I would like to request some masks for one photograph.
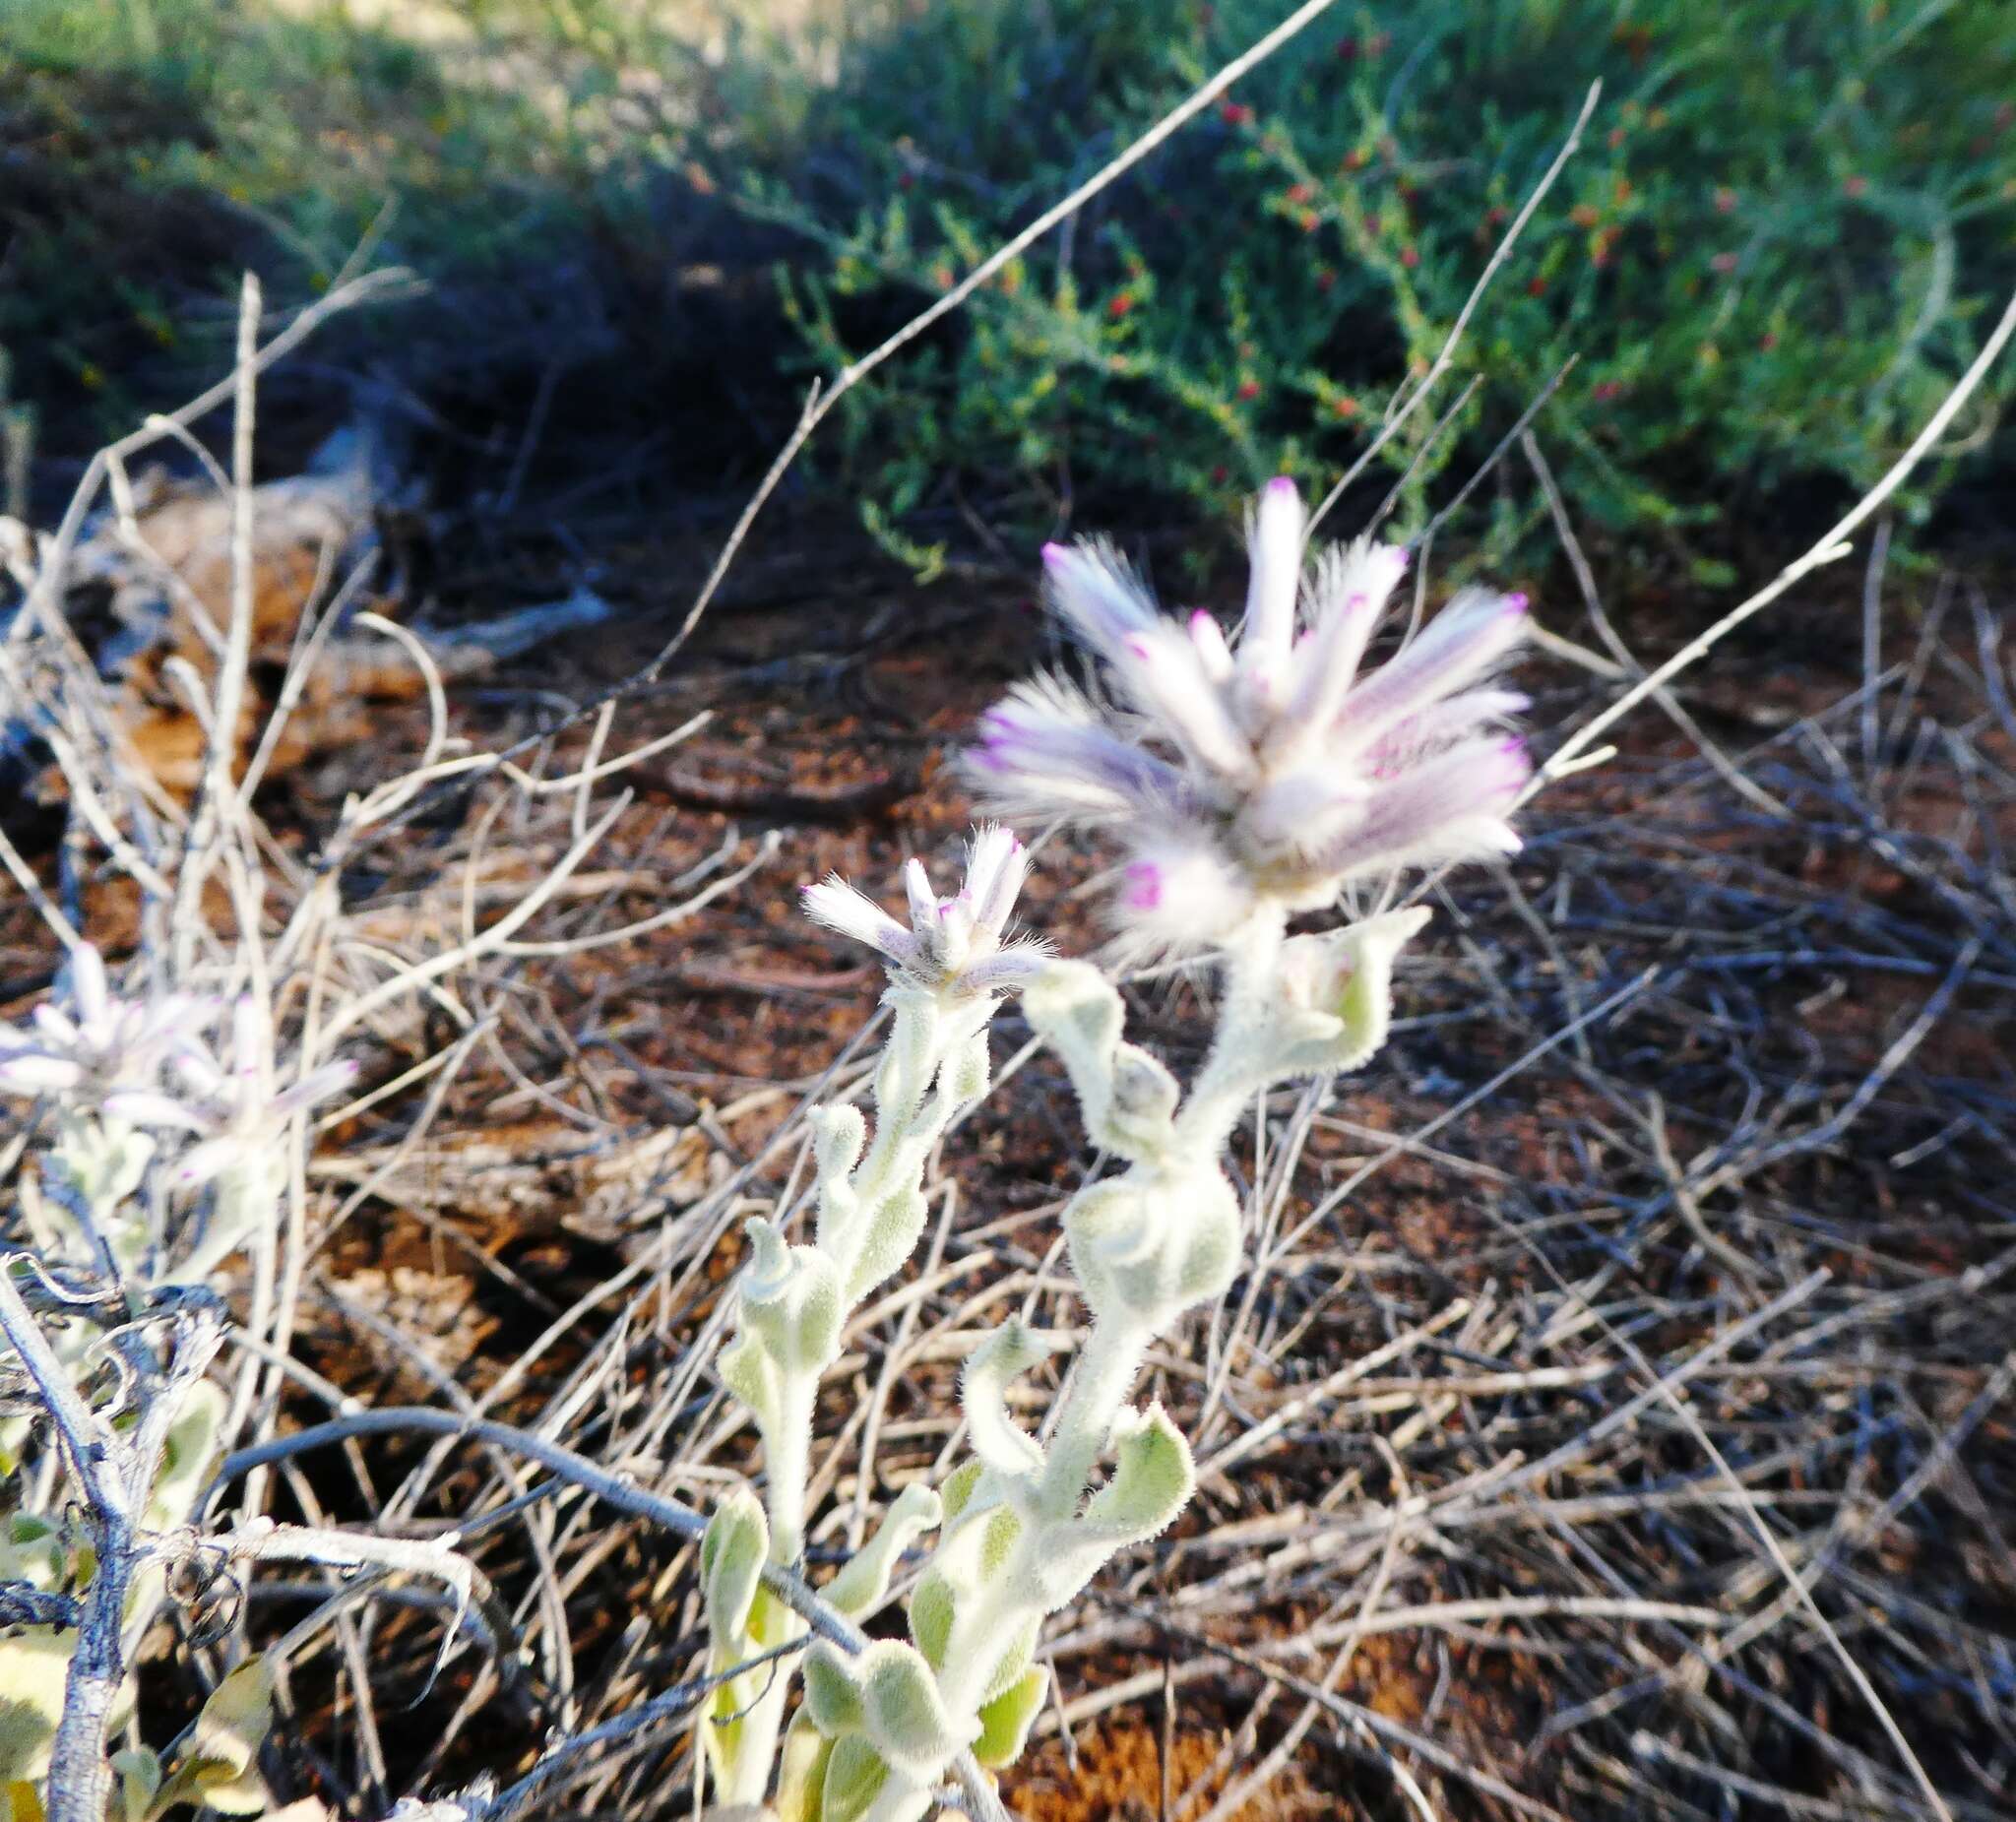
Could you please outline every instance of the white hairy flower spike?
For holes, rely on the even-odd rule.
[[[81,1094],[94,1099],[152,1085],[164,1061],[200,1041],[196,1032],[210,1014],[204,1002],[184,994],[161,994],[150,1000],[120,998],[111,993],[104,963],[96,948],[81,943],[71,951],[66,971],[70,1013],[47,1000],[32,1008],[29,1029],[0,1023],[0,1094]]]
[[[1532,775],[1522,744],[1495,731],[1526,700],[1488,680],[1525,633],[1525,597],[1467,589],[1375,669],[1362,662],[1408,561],[1404,550],[1363,540],[1306,558],[1306,515],[1292,482],[1283,477],[1264,489],[1249,522],[1251,573],[1243,625],[1233,642],[1203,612],[1183,623],[1160,613],[1142,583],[1106,545],[1044,550],[1049,601],[1105,662],[1118,702],[1108,709],[1056,677],[1019,684],[982,719],[982,745],[966,762],[976,791],[1006,816],[1120,825],[1128,855],[1114,911],[1123,929],[1152,947],[1176,951],[1220,941],[1266,904],[1292,911],[1329,904],[1352,882],[1518,849],[1508,814]]]
[[[198,1188],[239,1163],[271,1150],[282,1128],[294,1116],[324,1102],[347,1088],[358,1074],[355,1062],[342,1059],[308,1071],[284,1089],[270,1089],[267,1064],[272,1038],[265,1007],[248,995],[232,1008],[228,1069],[210,1046],[193,1039],[179,1048],[169,1061],[181,1092],[137,1088],[106,1095],[105,1111],[134,1125],[192,1133],[199,1141],[176,1161],[170,1175],[183,1188]]]
[[[1039,939],[1006,937],[1009,919],[1027,874],[1028,860],[1024,845],[1004,826],[979,827],[970,844],[964,880],[957,894],[938,898],[920,861],[912,857],[902,870],[910,924],[906,925],[836,875],[803,890],[804,911],[816,921],[867,945],[885,957],[893,979],[930,991],[969,994],[1012,991],[1024,984],[1049,952]]]

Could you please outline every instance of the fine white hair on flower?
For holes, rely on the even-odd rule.
[[[937,897],[922,862],[913,856],[902,869],[909,922],[901,921],[837,875],[803,889],[803,908],[813,920],[873,948],[886,959],[893,980],[930,990],[966,993],[1014,991],[1024,985],[1048,955],[1048,946],[1039,939],[1007,937],[1007,927],[1028,871],[1027,849],[1009,829],[992,823],[976,829],[969,845],[965,875],[959,891],[948,897]]]
[[[200,1041],[198,1034],[215,1011],[215,1004],[186,994],[164,993],[144,1000],[113,995],[101,954],[88,943],[73,947],[64,971],[69,1012],[48,999],[33,1007],[27,1028],[0,1023],[0,1093],[23,1095],[53,1093],[100,1098],[120,1090],[152,1084],[166,1059]]]
[[[227,1022],[226,1063],[207,1034],[219,1021],[220,1001],[175,992],[131,999],[113,995],[101,955],[82,943],[72,950],[65,973],[70,1012],[46,1000],[33,1008],[28,1029],[0,1024],[0,1094],[59,1096],[133,1127],[188,1135],[197,1141],[175,1161],[168,1177],[179,1187],[193,1190],[232,1167],[267,1155],[286,1122],[348,1088],[358,1073],[356,1063],[341,1059],[304,1072],[283,1088],[272,1084],[273,1034],[267,1008],[253,996],[239,999]]]
[[[178,1049],[168,1064],[177,1086],[165,1092],[147,1089],[123,1090],[105,1097],[104,1111],[133,1125],[188,1133],[199,1141],[177,1160],[169,1175],[178,1187],[193,1190],[235,1167],[257,1164],[264,1156],[275,1155],[275,1144],[289,1121],[346,1090],[359,1074],[356,1062],[343,1058],[306,1071],[283,1088],[272,1084],[273,1034],[268,1010],[258,998],[247,994],[234,1003],[229,1022],[228,1062],[207,1043],[191,1042]]]
[[[1532,776],[1523,744],[1501,730],[1527,700],[1490,680],[1526,631],[1526,597],[1469,588],[1374,668],[1364,660],[1408,563],[1405,550],[1364,540],[1308,554],[1306,512],[1292,481],[1281,477],[1265,487],[1248,520],[1250,578],[1242,625],[1230,641],[1207,612],[1181,620],[1161,613],[1144,584],[1107,543],[1044,547],[1048,603],[1104,662],[1116,700],[1108,707],[1055,676],[1019,683],[981,719],[981,743],[964,762],[976,792],[1003,816],[1117,826],[1128,852],[1113,910],[1122,929],[1149,947],[1177,952],[1221,940],[1264,903],[1298,911],[1328,904],[1349,884],[1414,868],[1517,851],[1509,815]]]

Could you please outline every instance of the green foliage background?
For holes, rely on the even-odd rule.
[[[1582,149],[1492,287],[1443,397],[1476,387],[1439,439],[1425,410],[1385,455],[1409,525],[1570,365],[1539,426],[1581,514],[1619,532],[1763,512],[1786,481],[1867,482],[1889,463],[1974,351],[2016,275],[2016,35],[2002,0],[1425,0],[1338,9],[932,336],[854,394],[812,467],[889,545],[927,570],[964,522],[1047,531],[1077,512],[1225,516],[1234,499],[1280,470],[1327,484],[1432,355],[1597,77],[1606,89]],[[747,313],[773,371],[836,370],[950,283],[1287,11],[1286,0],[875,0],[764,14],[627,0],[496,0],[454,8],[451,37],[360,25],[339,6],[271,8],[222,0],[15,0],[0,28],[0,126],[17,179],[0,201],[0,340],[31,402],[96,399],[109,418],[162,406],[179,369],[215,358],[240,263],[264,264],[276,299],[312,295],[367,236],[460,297],[483,289],[483,334],[419,316],[392,338],[405,379],[424,393],[432,361],[470,383],[500,346],[556,349],[592,329],[647,374],[666,329],[672,245],[703,216],[729,267],[773,268],[782,307]],[[1989,442],[2004,383],[1993,383],[1907,505],[1922,513],[1965,456]],[[1531,490],[1483,491],[1494,544],[1521,535]]]
[[[1031,508],[1057,509],[1071,494],[1142,488],[1224,517],[1231,501],[1278,469],[1326,485],[1363,443],[1408,375],[1425,371],[1504,228],[1561,142],[1592,80],[1606,87],[1583,147],[1496,281],[1456,365],[1478,388],[1450,434],[1430,448],[1426,410],[1389,450],[1417,523],[1441,466],[1486,448],[1571,360],[1577,362],[1542,422],[1580,509],[1615,530],[1694,522],[1798,476],[1869,482],[1892,461],[1972,355],[2016,274],[2016,31],[1996,4],[1886,6],[1871,0],[1734,0],[1718,6],[1501,0],[1342,9],[1238,88],[1226,105],[983,297],[965,331],[863,392],[850,410],[850,476],[888,517],[928,504],[950,485],[1020,479]],[[784,275],[801,332],[824,365],[840,365],[883,319],[860,300],[939,288],[1285,11],[1253,0],[1056,0],[1041,8],[985,1],[917,11],[860,55],[811,111],[794,163],[766,171],[761,204],[818,238],[828,258],[816,276]],[[1922,511],[1964,451],[1987,439],[2003,381],[1910,502]]]

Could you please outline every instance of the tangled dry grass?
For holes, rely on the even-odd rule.
[[[1992,1189],[2009,1155],[2015,726],[1991,600],[1967,578],[1890,581],[1870,569],[1874,668],[1843,667],[1840,588],[1790,603],[1748,650],[1726,653],[1617,758],[1554,786],[1515,866],[1437,889],[1438,932],[1391,1050],[1368,1079],[1274,1100],[1242,1153],[1254,1264],[1217,1318],[1156,1364],[1156,1390],[1196,1436],[1204,1493],[1185,1527],[1101,1584],[1047,1646],[1066,1694],[1007,1796],[1023,1815],[1711,1814],[1752,1804],[1804,1816],[1927,1814],[1913,1763],[1955,1815],[1998,1814],[2015,1698],[2010,1208]],[[962,623],[827,638],[817,665],[778,666],[815,622],[791,610],[727,621],[681,685],[712,704],[711,723],[602,785],[609,726],[556,740],[451,811],[348,856],[322,965],[362,1002],[372,1087],[319,1146],[304,1199],[291,1383],[227,1472],[226,1506],[256,1460],[280,1467],[268,1503],[306,1522],[463,1541],[509,1612],[508,1642],[432,1673],[443,1614],[431,1591],[386,1586],[293,1657],[284,1775],[376,1814],[401,1793],[495,1782],[476,1813],[663,1814],[690,1778],[687,1724],[703,1649],[690,1545],[493,1443],[456,1442],[440,1425],[486,1417],[691,1505],[757,1465],[709,1369],[746,1214],[788,1219],[804,1192],[806,1106],[858,1084],[868,978],[793,919],[790,887],[836,863],[869,877],[964,824],[936,761],[988,689]],[[813,1562],[858,1540],[869,1510],[952,1453],[955,1365],[1006,1312],[1068,1328],[1056,1224],[1076,1150],[1059,1075],[1026,1047],[1004,1071],[987,1147],[950,1137],[927,1256],[863,1313],[828,1398]],[[1617,659],[1534,666],[1544,712],[1566,730],[1616,690]],[[1077,891],[1101,857],[1054,844],[1039,857],[1045,925],[1097,941]],[[1171,1051],[1197,1038],[1192,984],[1175,975],[1137,982],[1137,1018]],[[339,1587],[294,1576],[249,1582],[248,1637],[270,1637]],[[114,929],[132,887],[98,871],[70,881],[79,919]],[[551,713],[536,694],[466,710],[494,744]],[[48,949],[19,900],[6,932],[13,977],[32,981]],[[290,892],[316,884],[297,825],[261,838]],[[678,692],[651,704],[627,746],[690,722]],[[169,1659],[153,1699],[172,1708],[194,1662]],[[412,758],[450,752],[410,711]],[[334,772],[282,807],[297,820]]]
[[[1026,1818],[1396,1815],[1996,1817],[2016,1764],[2016,1359],[2009,1024],[2016,974],[2016,730],[1996,582],[1967,572],[1891,576],[1881,528],[1858,591],[1812,554],[1701,640],[1686,608],[1637,603],[1631,637],[1674,652],[1650,674],[1616,632],[1558,498],[1562,558],[1545,651],[1525,679],[1562,755],[1625,698],[1649,702],[1604,765],[1556,768],[1514,865],[1444,880],[1392,1047],[1370,1073],[1259,1105],[1237,1153],[1250,1261],[1228,1300],[1151,1374],[1197,1448],[1201,1496],[1178,1529],[1102,1578],[1045,1641],[1062,1694],[1004,1796]],[[58,931],[85,931],[116,957],[176,945],[224,974],[263,954],[274,1007],[318,1054],[342,1042],[367,1073],[304,1150],[283,1226],[237,1287],[224,1345],[240,1421],[204,1522],[284,1520],[470,1561],[483,1623],[397,1556],[214,1575],[146,1654],[142,1710],[171,1732],[238,1646],[288,1642],[269,1781],[359,1816],[671,1815],[696,1800],[690,1729],[706,1654],[689,1513],[761,1463],[712,1372],[746,1216],[789,1223],[806,1197],[809,1106],[864,1088],[872,978],[795,917],[794,886],[835,867],[871,880],[964,829],[944,755],[1040,632],[1002,599],[955,613],[897,599],[853,624],[823,604],[700,621],[777,469],[668,647],[646,618],[455,700],[431,685],[374,722],[372,744],[303,764],[256,799],[215,756],[190,808],[140,766],[58,591],[8,626],[0,687],[70,786],[59,811],[8,819],[0,940],[11,1009],[48,983]],[[822,1407],[809,1560],[815,1582],[896,1490],[952,1459],[957,1365],[1006,1314],[1072,1328],[1057,1220],[1080,1161],[1059,1070],[1028,1040],[1001,1067],[984,1136],[969,1118],[944,1143],[924,1255],[858,1313]],[[235,731],[251,622],[249,354],[239,367],[231,625],[191,704]],[[1033,913],[1068,949],[1099,940],[1084,892],[1102,855],[1059,838],[1040,848]],[[1172,1054],[1199,1041],[1196,981],[1167,972],[1133,981],[1135,1029]],[[317,641],[300,637],[270,701],[300,701]],[[318,559],[318,614],[344,598]]]

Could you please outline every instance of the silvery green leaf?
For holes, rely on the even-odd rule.
[[[986,1339],[968,1360],[961,1380],[961,1401],[975,1452],[986,1471],[1007,1482],[1040,1474],[1045,1456],[1036,1440],[1012,1421],[1005,1394],[1012,1379],[1056,1351],[1056,1342],[1034,1331],[1019,1320],[1011,1319]]]
[[[942,1508],[938,1495],[920,1482],[904,1487],[887,1512],[874,1535],[823,1591],[829,1603],[851,1617],[863,1616],[883,1602],[898,1559],[917,1536],[940,1523]]]
[[[1081,1517],[1048,1527],[1033,1552],[1041,1604],[1052,1612],[1070,1601],[1118,1550],[1158,1535],[1180,1513],[1194,1487],[1194,1469],[1187,1443],[1158,1403],[1144,1413],[1125,1412],[1115,1426],[1116,1468],[1105,1485],[1094,1496]]]
[[[848,1304],[856,1304],[874,1288],[894,1273],[912,1253],[923,1231],[928,1212],[923,1194],[914,1186],[902,1188],[882,1202],[868,1219],[860,1249],[848,1273],[845,1288]]]
[[[732,1652],[745,1634],[769,1546],[768,1522],[761,1503],[747,1486],[738,1484],[724,1493],[709,1522],[701,1544],[700,1571],[704,1603],[717,1647]]]
[[[1129,1319],[1161,1333],[1186,1308],[1221,1294],[1237,1271],[1241,1238],[1238,1202],[1221,1168],[1192,1162],[1183,1169],[1150,1177],[1135,1172],[1092,1186],[1074,1199],[1064,1216],[1072,1265],[1090,1307],[1103,1319]]]
[[[916,988],[893,986],[883,995],[894,1016],[892,1028],[877,1072],[875,1092],[880,1118],[907,1125],[928,1085],[937,1035],[938,1008],[933,996]]]
[[[35,1783],[45,1776],[55,1732],[63,1711],[68,1671],[77,1641],[76,1631],[37,1626],[19,1629],[0,1639],[0,1790],[14,1783]]]
[[[919,1778],[936,1777],[972,1736],[973,1727],[960,1728],[944,1708],[931,1667],[917,1651],[903,1642],[883,1640],[871,1644],[855,1661],[863,1696],[863,1729],[881,1757]]]
[[[824,1822],[823,1791],[835,1743],[819,1731],[801,1706],[787,1728],[780,1752],[778,1786],[774,1806],[779,1822]]]
[[[770,1432],[782,1417],[782,1383],[777,1365],[755,1336],[741,1336],[723,1349],[716,1363],[721,1381],[754,1414],[760,1429]]]
[[[850,1104],[820,1106],[810,1116],[814,1137],[818,1206],[817,1241],[823,1249],[832,1252],[858,1213],[858,1199],[848,1178],[858,1162],[865,1144],[866,1126],[862,1112]]]
[[[983,1027],[960,1043],[941,1068],[940,1087],[953,1109],[972,1105],[984,1098],[989,1088],[991,1071],[988,1031]]]
[[[888,1778],[889,1766],[866,1737],[857,1734],[836,1741],[827,1760],[819,1822],[856,1822],[867,1813]]]
[[[851,1657],[822,1639],[809,1647],[803,1665],[805,1711],[821,1733],[834,1740],[860,1730],[865,1719],[863,1686]]]
[[[272,1799],[256,1770],[256,1756],[272,1725],[273,1674],[265,1658],[256,1656],[237,1666],[219,1683],[200,1711],[184,1756],[154,1801],[158,1811],[182,1802],[227,1814],[260,1814],[271,1807]]]
[[[981,1730],[973,1747],[977,1763],[990,1769],[1007,1766],[1019,1758],[1048,1690],[1049,1672],[1045,1667],[1031,1667],[980,1710]]]
[[[1283,947],[1269,1019],[1249,1034],[1248,1079],[1256,1086],[1292,1077],[1325,1075],[1358,1068],[1384,1044],[1390,1026],[1393,965],[1400,951],[1429,920],[1425,907],[1371,917],[1339,931],[1292,938]]]
[[[227,1397],[220,1387],[205,1379],[190,1387],[170,1427],[147,1511],[147,1522],[153,1530],[170,1530],[186,1524],[218,1459],[218,1438],[228,1409]]]
[[[839,1274],[831,1259],[815,1247],[786,1244],[774,1225],[758,1217],[745,1224],[754,1250],[738,1281],[741,1316],[745,1328],[759,1338],[782,1372],[788,1374],[817,1373],[837,1355],[844,1314]]]
[[[1159,1402],[1142,1412],[1124,1412],[1115,1423],[1113,1438],[1117,1459],[1113,1475],[1089,1503],[1080,1522],[1131,1544],[1157,1535],[1169,1525],[1188,1502],[1196,1482],[1190,1447]]]
[[[975,1493],[984,1470],[978,1459],[969,1459],[947,1476],[940,1490],[942,1509],[941,1523],[948,1524],[960,1516]]]
[[[1134,1044],[1123,1042],[1114,1047],[1111,1062],[1109,1096],[1102,1116],[1095,1121],[1090,1107],[1086,1114],[1093,1138],[1103,1147],[1131,1160],[1150,1160],[1166,1152],[1172,1141],[1172,1122],[1181,1091],[1172,1073],[1150,1053]]]
[[[1079,961],[1054,961],[1045,966],[1023,993],[1024,1012],[1034,1030],[1049,1043],[1064,1063],[1080,1101],[1089,1107],[1095,1099],[1102,1106],[1108,1094],[1111,1058],[1121,1035],[1124,1013],[1119,993],[1095,965]]]
[[[911,1595],[908,1612],[909,1629],[914,1642],[929,1664],[936,1669],[943,1669],[957,1614],[958,1595],[950,1578],[934,1565],[919,1580]]]

